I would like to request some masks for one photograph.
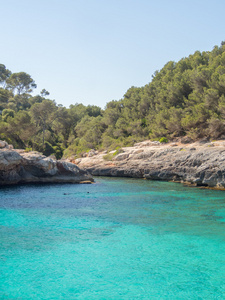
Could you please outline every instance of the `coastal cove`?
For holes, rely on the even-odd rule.
[[[224,21],[225,1],[127,1],[13,1],[1,1],[2,39],[0,69],[0,300],[225,300],[225,48]]]
[[[224,262],[225,256],[225,239],[224,235],[225,217],[225,207],[224,192],[204,189],[189,188],[177,183],[154,181],[130,178],[95,177],[95,184],[88,185],[68,184],[37,184],[6,186],[0,187],[0,201],[1,239],[0,254],[1,274],[0,287],[2,299],[139,299],[221,299],[225,297],[225,286],[224,282],[225,272]]]

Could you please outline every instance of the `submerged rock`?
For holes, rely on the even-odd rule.
[[[57,161],[53,159],[40,154],[36,152],[31,152],[27,153],[19,151],[14,150],[10,150],[5,147],[4,149],[0,149],[0,185],[24,183],[68,183],[93,182],[93,177],[86,171],[82,170],[74,164],[64,161]]]

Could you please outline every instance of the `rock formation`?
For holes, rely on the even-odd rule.
[[[12,146],[3,141],[0,141],[0,185],[14,184],[21,183],[39,183],[43,182],[48,183],[72,183],[89,182],[93,181],[92,176],[86,171],[82,170],[74,164],[61,160],[57,161],[49,157],[46,157],[37,152],[27,152],[27,153],[23,150],[13,150]]]
[[[211,187],[221,189],[225,189],[225,141],[220,141],[208,143],[204,143],[198,142],[191,144],[171,143],[162,145],[158,142],[145,141],[137,144],[133,147],[122,148],[119,152],[123,153],[112,152],[108,154],[100,153],[91,157],[80,158],[75,161],[80,167],[88,171],[93,175],[102,176],[120,176],[144,178],[154,180],[158,180],[182,182],[199,186]]]

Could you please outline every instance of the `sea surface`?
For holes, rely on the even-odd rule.
[[[22,299],[26,300],[37,299],[117,299],[158,299],[225,299],[225,192],[186,187],[177,183],[150,181],[139,179],[109,178],[98,177],[94,184],[88,185],[77,184],[31,185],[8,187],[0,187],[0,299]]]

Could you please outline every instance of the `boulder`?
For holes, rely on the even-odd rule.
[[[35,183],[45,182],[52,183],[61,183],[63,182],[68,183],[91,182],[93,181],[93,177],[86,171],[80,169],[74,164],[64,161],[57,161],[49,157],[45,157],[45,156],[37,152],[31,152],[27,153],[19,151],[6,149],[0,149],[0,185],[26,183],[30,182]]]
[[[8,144],[4,141],[0,140],[0,148],[5,148]]]
[[[13,149],[13,145],[10,145],[5,141],[0,140],[0,149],[6,148],[7,149],[12,150]]]

